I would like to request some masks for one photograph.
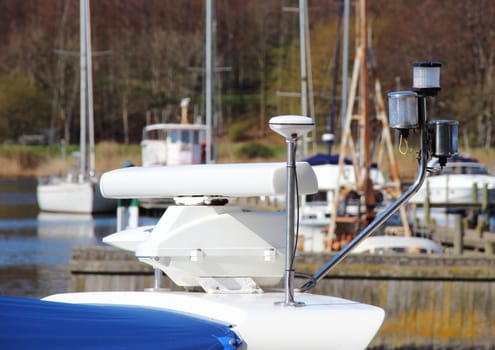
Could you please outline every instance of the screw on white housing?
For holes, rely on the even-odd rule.
[[[440,73],[441,63],[437,62],[413,62],[413,83],[412,90],[419,93],[424,96],[436,96],[441,89],[440,86]]]
[[[295,232],[295,212],[296,180],[295,158],[297,137],[303,136],[314,128],[314,123],[312,118],[294,115],[287,115],[272,117],[269,122],[269,125],[271,129],[285,138],[287,149],[287,178],[286,201],[286,254],[285,269],[284,292],[284,300],[275,304],[286,306],[302,306],[303,303],[294,301],[294,289],[293,285],[294,279],[294,270],[293,265],[295,253],[295,244],[294,240]]]

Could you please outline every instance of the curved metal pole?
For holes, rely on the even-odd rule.
[[[307,291],[315,287],[320,280],[349,254],[352,249],[356,246],[364,239],[371,235],[377,229],[417,192],[423,183],[427,174],[426,167],[429,156],[427,146],[427,133],[426,110],[426,98],[421,96],[418,99],[418,115],[420,132],[419,163],[418,173],[414,182],[415,183],[384,211],[379,215],[367,226],[349,243],[336,255],[333,257],[304,284],[299,290],[301,292]]]

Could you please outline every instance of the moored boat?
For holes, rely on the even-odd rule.
[[[115,210],[117,201],[109,199],[103,197],[100,192],[98,178],[87,180],[81,182],[69,180],[65,178],[52,179],[46,183],[40,182],[37,187],[37,199],[38,205],[41,211],[46,212],[73,213],[86,214],[108,212]]]
[[[490,175],[488,171],[484,165],[474,158],[458,156],[453,156],[449,161],[442,169],[437,161],[431,161],[428,165],[433,171],[434,175],[428,177],[425,182],[416,195],[411,198],[410,203],[420,204],[424,203],[426,199],[432,204],[449,206],[454,205],[467,205],[480,202],[483,197],[484,186],[486,189],[489,203],[495,203],[495,176]]]
[[[335,238],[328,234],[328,229],[332,215],[352,217],[359,217],[365,209],[365,205],[356,193],[356,179],[355,168],[350,160],[344,160],[341,171],[339,168],[339,155],[332,155],[318,154],[305,160],[313,167],[318,181],[318,193],[301,196],[301,202],[299,212],[299,218],[300,248],[305,251],[312,252],[330,251],[330,241]],[[375,195],[376,211],[382,211],[391,200],[385,190],[386,184],[385,177],[378,167],[372,166],[370,173],[370,178],[373,183],[373,190]],[[343,187],[351,190],[339,202],[336,214],[334,208],[336,196],[340,194]]]
[[[93,111],[92,70],[92,58],[91,39],[89,1],[81,0],[80,5],[80,123],[81,127],[80,138],[80,148],[78,157],[79,167],[77,175],[69,173],[62,176],[55,176],[48,179],[40,179],[37,188],[37,197],[38,205],[41,211],[89,214],[101,212],[108,212],[116,209],[117,205],[116,201],[104,198],[100,195],[99,184],[99,177],[95,170]],[[87,141],[89,145],[89,151],[87,151]]]
[[[443,249],[441,245],[434,241],[426,238],[419,237],[389,236],[384,235],[382,236],[374,236],[364,239],[353,251],[353,253],[385,254],[397,253],[404,254],[443,254]]]

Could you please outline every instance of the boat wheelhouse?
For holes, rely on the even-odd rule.
[[[206,133],[207,129],[206,125],[200,124],[159,123],[147,125],[143,128],[142,142],[141,140],[142,166],[177,165],[200,164],[205,162]]]

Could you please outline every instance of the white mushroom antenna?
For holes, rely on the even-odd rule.
[[[294,115],[284,115],[272,117],[269,121],[269,125],[272,130],[279,134],[283,136],[287,139],[293,137],[293,135],[303,135],[310,131],[314,129],[314,122],[312,118],[302,116]]]

